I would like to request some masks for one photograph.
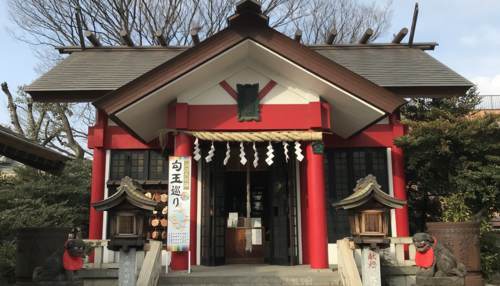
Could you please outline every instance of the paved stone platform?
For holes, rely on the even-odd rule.
[[[314,270],[310,269],[309,265],[287,266],[265,265],[226,265],[222,266],[215,266],[211,267],[203,266],[193,266],[191,274],[184,271],[172,272],[164,275],[160,278],[159,285],[211,285],[264,285],[304,285],[335,286],[339,285],[339,280],[338,273],[330,269],[318,270]]]

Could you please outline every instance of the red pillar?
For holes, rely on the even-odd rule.
[[[309,246],[309,258],[311,268],[315,269],[328,268],[328,245],[327,234],[325,190],[324,169],[324,165],[323,154],[318,154],[314,153],[312,143],[308,143],[306,147],[307,173],[308,218]]]
[[[405,175],[403,150],[397,146],[393,145],[391,148],[392,165],[393,173],[393,179],[394,197],[403,200],[407,200],[406,185]],[[403,208],[395,210],[396,222],[396,235],[399,237],[405,237],[409,236],[409,222],[408,207],[406,204]],[[404,127],[400,122],[397,114],[392,116],[393,134],[394,138],[396,138],[404,135],[405,132]]]
[[[197,168],[194,160],[192,160],[191,190],[190,213],[190,239],[191,261],[191,265],[196,264],[196,228],[197,220],[196,222],[197,212]],[[192,156],[192,137],[184,133],[178,133],[175,137],[174,152],[174,156]],[[188,252],[173,252],[172,255],[171,268],[174,270],[184,270],[188,269]]]
[[[103,111],[98,111],[97,116],[97,121],[94,127],[92,127],[92,135],[89,139],[89,145],[93,147],[92,173],[91,178],[91,195],[90,199],[91,203],[95,203],[104,199],[105,174],[106,156],[104,146],[104,136],[107,123],[107,116]],[[102,239],[103,212],[98,212],[92,207],[90,207],[89,222],[89,239]]]

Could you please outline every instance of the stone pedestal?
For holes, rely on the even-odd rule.
[[[136,271],[137,267],[136,262],[136,248],[130,248],[127,252],[122,249],[121,251],[120,249],[119,263],[118,282],[119,280],[118,286],[135,286],[137,279]]]
[[[362,281],[363,285],[380,286],[381,284],[380,256],[377,252],[372,250],[368,247],[363,247],[361,255],[361,259]]]

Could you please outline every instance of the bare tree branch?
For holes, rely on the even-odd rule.
[[[10,18],[17,27],[15,37],[33,46],[40,60],[39,70],[45,71],[62,58],[53,47],[79,45],[78,29],[75,16],[77,6],[81,11],[83,28],[95,34],[102,45],[114,46],[122,44],[121,31],[126,31],[132,43],[143,45],[158,45],[157,33],[162,34],[162,43],[169,45],[192,45],[192,40],[189,32],[193,25],[201,26],[200,39],[212,36],[227,26],[227,18],[235,12],[236,0],[7,0]],[[338,31],[333,43],[351,43],[357,41],[367,28],[373,28],[374,34],[369,40],[373,41],[388,28],[390,16],[390,0],[384,5],[378,1],[346,0],[261,0],[263,13],[269,16],[270,26],[290,36],[298,29],[303,31],[302,40],[303,44],[316,44],[325,42],[331,29]],[[40,143],[75,157],[82,157],[89,152],[82,147],[86,132],[85,127],[93,124],[95,118],[92,104],[35,103],[20,89],[15,97],[10,92],[7,84],[3,83],[1,87],[7,98],[11,123],[16,132]]]
[[[169,45],[187,45],[192,43],[188,32],[195,21],[203,28],[199,37],[208,37],[227,27],[227,17],[233,14],[236,0],[68,0],[8,0],[10,15],[13,22],[24,32],[16,37],[34,45],[45,47],[49,46],[78,45],[79,41],[74,14],[77,5],[81,8],[84,28],[98,36],[103,45],[121,45],[120,31],[126,31],[134,43],[153,45],[158,44],[155,38],[155,33],[161,33]],[[290,35],[299,27],[304,33],[304,41],[308,44],[323,43],[329,30],[336,27],[338,34],[335,43],[344,43],[355,42],[367,28],[372,28],[374,32],[373,40],[383,33],[389,24],[391,0],[384,5],[358,0],[262,0],[263,13],[270,17],[270,26]]]
[[[73,150],[75,158],[83,158],[84,154],[83,148],[81,146],[75,139],[73,134],[73,130],[66,114],[69,111],[66,107],[61,104],[57,104],[56,107],[57,116],[58,116],[62,125],[62,129],[64,132],[66,139],[66,145]],[[56,136],[56,138],[60,138],[60,136]],[[65,143],[61,142],[59,143],[63,144]],[[57,134],[60,135],[62,134]]]
[[[9,113],[11,121],[11,123],[14,127],[17,133],[18,133],[24,136],[24,131],[21,126],[17,112],[17,106],[14,102],[13,96],[12,95],[6,82],[3,82],[1,85],[2,90],[6,96],[7,97]]]

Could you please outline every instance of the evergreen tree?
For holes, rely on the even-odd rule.
[[[493,214],[498,213],[500,198],[500,115],[489,113],[483,114],[475,112],[474,108],[481,101],[476,89],[471,89],[466,95],[457,97],[444,99],[415,99],[402,109],[403,121],[408,127],[408,134],[399,138],[394,142],[405,150],[405,159],[412,232],[425,231],[425,221],[445,221],[450,222],[471,221],[481,221],[481,260],[483,272],[488,275],[500,270],[500,251],[488,238],[489,220]]]
[[[67,162],[62,174],[58,176],[53,175],[28,167],[16,168],[14,176],[0,176],[0,284],[2,284],[2,277],[11,283],[14,279],[15,259],[15,237],[17,229],[27,227],[81,227],[85,233],[88,227],[90,173],[90,161],[84,160],[72,160]]]

